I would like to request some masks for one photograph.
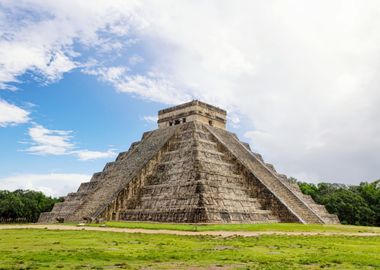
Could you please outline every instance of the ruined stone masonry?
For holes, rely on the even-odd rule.
[[[102,172],[95,173],[90,182],[81,184],[77,192],[68,194],[63,203],[57,203],[51,212],[41,214],[39,222],[111,220],[171,222],[185,223],[245,223],[288,222],[329,224],[340,222],[336,216],[328,213],[324,207],[315,203],[310,196],[302,194],[297,185],[290,182],[286,176],[277,173],[272,165],[265,163],[260,155],[252,152],[248,144],[240,141],[236,135],[226,130],[226,111],[199,101],[194,101],[159,111],[158,129],[144,134],[141,141],[133,143],[128,151],[120,153],[116,160],[107,164]]]

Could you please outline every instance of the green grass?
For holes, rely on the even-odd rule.
[[[120,268],[131,269],[206,269],[212,266],[216,269],[351,269],[380,269],[380,237],[317,236],[285,236],[235,237],[226,238],[207,236],[182,236],[158,234],[137,234],[91,231],[58,231],[31,229],[0,230],[0,269],[116,269]]]
[[[181,224],[136,222],[107,222],[103,224],[89,224],[89,226],[103,226],[121,228],[128,228],[135,229],[135,228],[156,230],[158,229],[188,231],[268,231],[291,232],[344,232],[348,233],[367,232],[380,233],[380,227],[351,226],[347,225],[321,225],[315,224],[307,225],[292,223],[255,224],[209,224],[205,225],[195,224]]]

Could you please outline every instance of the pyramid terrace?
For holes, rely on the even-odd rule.
[[[114,162],[107,163],[102,171],[95,173],[89,182],[82,183],[77,191],[66,195],[64,202],[56,204],[51,212],[41,213],[39,223],[84,221],[91,222],[103,220],[172,222],[181,223],[258,223],[287,222],[327,224],[340,223],[336,216],[328,213],[324,207],[315,203],[310,196],[302,194],[297,184],[292,183],[286,176],[277,172],[273,165],[266,163],[260,154],[253,152],[248,144],[242,141],[233,133],[226,130],[227,111],[196,100],[187,103],[158,111],[158,129],[144,133],[140,141],[132,143],[128,151],[120,153]]]

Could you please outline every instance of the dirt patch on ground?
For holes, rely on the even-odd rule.
[[[225,237],[243,236],[244,237],[255,237],[263,235],[267,235],[310,236],[317,236],[315,235],[328,236],[340,235],[349,236],[364,236],[368,237],[375,236],[380,236],[380,233],[369,233],[365,232],[361,233],[341,232],[293,232],[271,231],[259,231],[255,232],[241,231],[189,231],[163,230],[134,229],[123,228],[101,227],[75,226],[68,225],[48,224],[47,225],[41,224],[30,224],[26,225],[0,225],[0,229],[37,229],[60,230],[77,230],[100,231],[110,232],[131,233],[159,234],[184,235],[207,235]]]
[[[227,270],[236,269],[237,267],[241,267],[244,265],[220,265],[200,266],[188,266],[181,264],[173,264],[167,265],[169,264],[163,264],[165,265],[160,265],[165,269],[185,270]],[[161,266],[157,265],[154,266],[151,267],[153,268],[147,267],[149,268],[142,268],[142,270],[156,270],[158,266],[158,270],[159,268]]]

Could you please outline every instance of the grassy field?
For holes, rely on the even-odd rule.
[[[315,224],[307,225],[292,223],[255,224],[212,224],[202,225],[180,224],[136,222],[108,222],[101,224],[89,224],[89,226],[103,226],[121,228],[131,228],[150,229],[154,230],[161,229],[168,230],[191,231],[268,231],[291,232],[337,232],[356,233],[361,232],[376,233],[380,233],[380,227],[351,226],[345,225],[321,225]]]
[[[221,269],[345,269],[380,269],[380,237],[317,236],[285,236],[235,237],[226,238],[207,236],[189,236],[138,234],[86,231],[57,231],[32,229],[0,230],[0,269],[116,269],[120,268],[129,269]]]

